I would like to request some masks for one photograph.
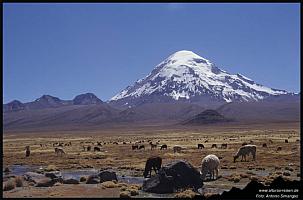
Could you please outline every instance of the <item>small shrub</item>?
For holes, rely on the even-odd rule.
[[[118,184],[117,184],[112,181],[106,181],[102,183],[101,182],[101,186],[105,187],[106,188],[114,188],[119,187]]]
[[[292,171],[294,171],[294,169],[290,167],[285,167],[285,170]]]
[[[283,174],[285,176],[290,176],[290,172],[286,171],[284,171]]]
[[[15,181],[16,187],[22,187],[23,185],[23,181],[22,177],[18,176],[15,178]]]
[[[178,193],[173,197],[178,198],[194,198],[196,195],[196,193],[189,189],[182,192]]]
[[[14,189],[16,187],[15,182],[11,179],[9,180],[5,183],[3,190],[5,191],[8,191]]]
[[[54,171],[58,171],[58,168],[54,165],[49,165],[43,170],[47,172]]]
[[[120,193],[120,198],[131,198],[131,197],[128,192],[124,191]]]
[[[135,189],[131,189],[130,191],[130,195],[133,196],[135,196],[139,194],[139,191]]]

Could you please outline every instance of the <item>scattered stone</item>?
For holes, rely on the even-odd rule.
[[[47,172],[44,174],[45,176],[50,178],[53,179],[62,178],[61,172],[59,171],[53,171],[51,172]]]
[[[66,184],[77,184],[81,183],[77,180],[72,178],[70,179],[63,180],[63,183]]]
[[[294,169],[290,167],[285,167],[285,170],[292,171],[290,172],[294,171]]]
[[[85,182],[87,180],[86,177],[82,176],[81,178],[80,176],[80,182]]]
[[[52,178],[44,177],[45,178],[36,180],[35,188],[36,187],[49,187],[53,186],[56,182],[51,179]]]
[[[10,170],[7,166],[4,170],[5,173],[9,173],[10,171]]]
[[[98,175],[90,175],[87,179],[86,184],[96,184],[100,183],[100,179]]]
[[[290,176],[291,174],[289,173],[291,172],[285,171],[283,173],[284,176]]]

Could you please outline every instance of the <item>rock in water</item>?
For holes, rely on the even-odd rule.
[[[49,187],[54,185],[57,181],[54,180],[41,174],[33,172],[28,172],[24,174],[24,179],[27,181],[34,183],[36,187]]]
[[[96,184],[100,183],[100,179],[98,175],[90,175],[87,179],[86,184]]]
[[[203,181],[199,173],[191,164],[186,161],[180,160],[171,163],[160,169],[158,174],[143,182],[143,191],[157,193],[170,193],[174,192],[179,189],[192,188],[197,189],[203,187]]]
[[[50,171],[52,172],[47,172],[46,171],[45,176],[50,178],[53,179],[61,178],[62,176],[60,171]]]
[[[72,178],[68,179],[63,180],[63,183],[66,184],[77,184],[81,183],[77,180]]]
[[[100,177],[100,183],[107,181],[111,181],[115,180],[118,181],[117,178],[116,174],[115,172],[106,170],[107,171],[101,171],[98,176]]]

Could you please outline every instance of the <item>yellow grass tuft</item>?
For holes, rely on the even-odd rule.
[[[101,182],[101,186],[105,187],[106,188],[115,188],[120,186],[112,181],[106,181],[102,183]]]
[[[23,178],[19,176],[18,175],[15,179],[16,188],[17,187],[22,187],[23,185]]]
[[[196,195],[196,193],[189,189],[188,189],[184,191],[176,194],[174,197],[177,198],[194,198]]]
[[[11,179],[7,181],[4,186],[3,191],[8,191],[14,189],[16,187],[15,183],[16,182]]]

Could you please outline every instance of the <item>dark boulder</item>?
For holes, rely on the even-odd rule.
[[[155,193],[171,193],[176,191],[176,190],[188,188],[192,188],[196,190],[203,186],[203,181],[199,173],[191,164],[186,161],[179,160],[171,163],[163,167],[159,171],[159,173],[147,180],[143,184],[143,191]]]
[[[86,184],[96,184],[100,183],[100,177],[97,175],[90,175],[87,179]]]
[[[98,175],[100,178],[100,183],[107,181],[114,181],[114,180],[118,181],[117,177],[115,172],[106,170],[107,171],[101,171]]]
[[[241,190],[241,189],[233,187],[230,191],[224,191],[220,196],[219,194],[213,195],[207,198],[208,200],[217,199],[254,199],[256,198],[256,194],[260,193],[260,189],[287,189],[285,188],[292,189],[299,189],[299,185],[302,185],[302,179],[301,181],[293,180],[293,181],[282,179],[284,178],[280,176],[275,179],[272,182],[269,186],[266,186],[261,183],[257,181],[253,180],[247,184],[247,186]],[[298,195],[299,199],[301,199],[299,192],[297,193],[293,193],[293,195]]]

